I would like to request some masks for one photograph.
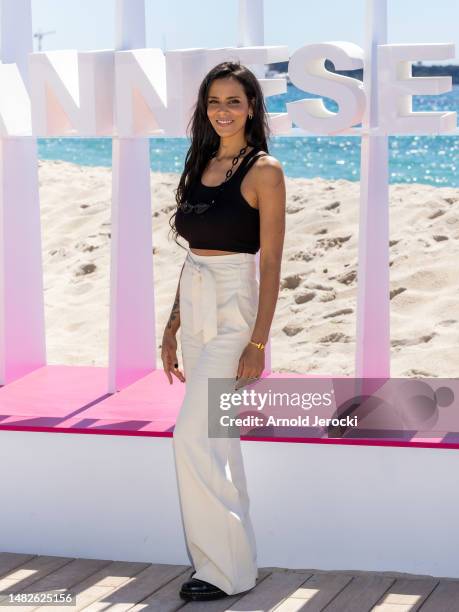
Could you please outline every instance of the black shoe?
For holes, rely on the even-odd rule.
[[[203,600],[209,600],[216,599],[228,596],[228,594],[216,586],[207,582],[193,578],[192,579],[182,584],[179,594],[182,599],[187,600],[192,600],[196,601]],[[194,571],[191,575],[195,575]]]

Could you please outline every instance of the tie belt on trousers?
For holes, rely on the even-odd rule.
[[[197,334],[202,330],[204,343],[208,342],[217,335],[218,306],[217,299],[217,282],[216,275],[218,270],[227,266],[234,269],[239,276],[243,267],[247,265],[248,278],[250,278],[249,269],[255,270],[255,255],[247,253],[234,253],[230,255],[210,256],[197,256],[189,251],[186,258],[187,265],[191,266],[192,276],[191,286],[192,318],[193,333]]]
[[[205,344],[217,335],[217,301],[216,280],[211,269],[203,263],[195,260],[188,254],[187,261],[192,267],[192,291],[193,333],[196,334],[202,330]]]

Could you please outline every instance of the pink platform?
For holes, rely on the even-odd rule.
[[[108,369],[99,367],[49,365],[40,368],[0,388],[0,430],[5,430],[114,435],[172,437],[176,418],[185,392],[185,385],[174,377],[172,386],[162,370],[156,370],[115,394],[106,394]],[[244,440],[282,442],[419,447],[442,448],[459,448],[459,434],[445,432],[441,436],[427,438],[412,436],[407,432],[407,438],[364,439],[301,437],[260,437],[240,436]],[[310,378],[313,376],[281,373],[272,373],[269,378]]]

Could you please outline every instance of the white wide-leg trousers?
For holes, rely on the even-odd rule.
[[[173,434],[173,444],[178,486],[185,540],[190,560],[196,572],[193,577],[216,585],[228,594],[234,594],[253,588],[258,575],[255,537],[249,513],[249,500],[239,437],[210,438],[208,434],[208,411],[218,410],[219,406],[208,406],[208,378],[235,378],[240,356],[251,336],[258,308],[258,285],[255,255],[246,253],[209,256],[199,255],[188,251],[180,282],[181,345],[186,391]]]

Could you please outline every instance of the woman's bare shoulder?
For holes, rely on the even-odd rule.
[[[279,160],[273,156],[265,153],[265,154],[259,156],[254,165],[254,178],[258,184],[258,182],[263,182],[270,185],[277,185],[281,179],[282,181],[284,177],[283,167]]]

